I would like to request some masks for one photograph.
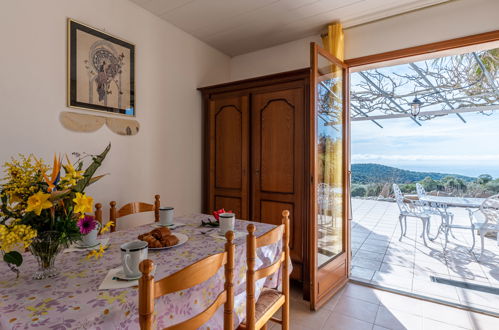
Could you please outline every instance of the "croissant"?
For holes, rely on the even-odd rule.
[[[160,227],[162,228],[156,228],[149,233],[157,239],[160,240],[164,237],[171,235],[171,231],[168,228],[164,227]]]
[[[140,241],[141,240],[147,242],[149,247],[154,248],[161,247],[161,243],[154,237],[148,233],[145,234],[139,236]],[[141,236],[143,237],[141,239],[140,236]]]
[[[160,240],[161,243],[164,247],[173,246],[177,244],[178,244],[179,240],[176,236],[173,235],[169,235],[164,237]]]

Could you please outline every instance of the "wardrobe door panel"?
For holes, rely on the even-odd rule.
[[[248,99],[247,95],[222,94],[211,97],[208,102],[209,106],[208,126],[209,132],[208,150],[209,156],[208,193],[208,212],[210,213],[221,208],[234,211],[238,219],[249,219],[249,188],[248,184],[249,150],[249,134]]]
[[[214,118],[215,130],[215,180],[216,188],[241,189],[242,185],[242,177],[243,141],[242,137],[243,121],[243,115],[241,109],[232,105],[222,106],[216,113]]]
[[[283,161],[287,159],[294,159],[294,106],[282,98],[277,100],[269,100],[269,103],[264,106],[260,114],[261,118],[260,123],[261,143],[260,148],[261,166],[260,173],[261,171],[260,190],[262,191],[282,193],[294,193],[294,166],[293,162]]]
[[[276,224],[280,224],[282,210],[287,209],[291,212],[290,218],[291,222],[290,249],[292,260],[300,265],[303,260],[303,215],[305,203],[303,190],[304,182],[304,144],[305,138],[304,131],[304,91],[303,82],[298,82],[291,84],[275,85],[264,90],[254,92],[251,99],[252,141],[251,155],[252,163],[252,202],[253,220]]]

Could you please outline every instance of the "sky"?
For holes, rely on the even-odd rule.
[[[421,127],[408,118],[382,120],[378,122],[385,128],[380,128],[370,121],[353,121],[351,126],[352,148],[352,163],[376,163],[409,170],[448,173],[465,175],[475,177],[481,174],[490,174],[495,178],[499,178],[499,111],[495,111],[491,116],[474,113],[462,113],[467,123],[463,123],[456,115],[449,115],[422,122]]]
[[[420,122],[423,126],[419,126],[409,118],[377,120],[384,128],[377,127],[372,121],[351,121],[352,150],[351,148],[352,163],[376,163],[409,170],[458,174],[475,177],[481,174],[489,174],[499,179],[499,110],[488,112],[489,116],[478,113],[462,113],[461,115],[468,123],[464,123],[454,114],[443,116]],[[478,93],[476,87],[488,86],[484,76],[477,85],[461,79],[467,75],[457,76],[462,81],[461,88],[440,87],[440,82],[445,80],[436,80],[438,73],[448,77],[444,68],[468,72],[470,68],[474,70],[477,64],[472,54],[449,56],[436,60],[431,59],[414,63],[420,69],[429,68],[430,73],[424,76],[443,94],[437,94],[422,79],[413,80],[406,77],[418,77],[418,73],[407,64],[381,68],[377,70],[395,81],[397,86],[392,91],[390,81],[383,79],[383,89],[388,93],[392,92],[398,104],[405,109],[409,109],[409,104],[416,94],[423,102],[421,113],[426,111],[448,109],[447,105],[440,101],[440,96],[446,95],[452,102],[454,107],[461,107],[461,101],[453,98],[466,96],[465,89],[474,94]],[[366,93],[365,80],[360,73],[352,73],[351,78],[351,93]],[[365,111],[375,108],[369,115],[385,115],[374,103],[358,104],[352,96],[352,103]],[[498,50],[490,50],[476,53],[485,58],[487,54],[496,54]],[[453,77],[447,84],[458,83]],[[497,78],[499,71],[495,71],[496,85],[499,85]],[[364,73],[375,73],[375,69]],[[393,108],[392,104],[388,102],[388,108]]]

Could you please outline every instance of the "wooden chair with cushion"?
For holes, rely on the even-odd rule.
[[[150,212],[154,211],[155,222],[159,222],[160,195],[155,195],[155,199],[154,204],[150,204],[141,202],[132,202],[127,204],[123,206],[117,210],[115,201],[110,201],[110,221],[114,221],[114,226],[111,227],[111,232],[115,232],[117,227],[116,220],[119,218],[130,215],[138,213],[146,212]]]
[[[153,329],[153,324],[155,299],[164,295],[187,289],[195,286],[209,279],[213,276],[225,265],[225,281],[224,290],[220,293],[212,304],[201,313],[187,320],[172,326],[164,328],[170,330],[182,330],[197,329],[211,319],[221,305],[224,304],[224,330],[233,330],[234,288],[233,283],[234,261],[235,246],[233,243],[234,233],[230,230],[226,235],[227,242],[225,245],[225,252],[213,255],[205,258],[175,273],[155,282],[154,277],[151,273],[154,266],[152,261],[148,259],[141,262],[139,266],[142,276],[139,280],[139,315],[140,329],[147,330]]]
[[[282,329],[289,330],[289,263],[289,211],[286,210],[282,212],[283,217],[281,225],[261,236],[257,238],[254,234],[256,227],[252,224],[248,225],[247,246],[247,280],[246,291],[247,295],[246,308],[246,320],[240,325],[239,329],[246,329],[253,330],[266,329],[268,320],[282,324]],[[271,265],[255,270],[256,249],[276,243],[282,240],[282,252],[276,261]],[[257,301],[255,301],[255,285],[258,280],[273,274],[277,274],[282,265],[282,290],[264,288],[261,293]],[[272,317],[282,306],[282,320]]]

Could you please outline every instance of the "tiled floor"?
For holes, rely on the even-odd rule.
[[[399,211],[396,203],[372,200],[352,199],[353,217],[351,236],[353,260],[352,265],[352,278],[366,282],[434,298],[471,306],[480,309],[499,313],[499,295],[432,282],[431,276],[477,284],[494,288],[499,288],[499,248],[495,239],[486,238],[486,250],[479,263],[477,259],[480,251],[479,235],[473,254],[468,251],[472,244],[472,238],[470,230],[454,230],[455,238],[450,237],[447,249],[443,250],[443,234],[432,242],[428,241],[428,247],[425,247],[420,237],[422,225],[420,219],[408,218],[407,235],[399,242],[400,230],[398,219]],[[469,224],[469,218],[464,208],[452,208],[449,210],[455,214],[455,223]],[[431,235],[436,233],[440,218],[432,217]]]
[[[492,330],[499,329],[499,319],[492,317],[465,311],[374,289],[350,283],[317,312],[310,312],[308,303],[302,299],[298,291],[293,290],[290,310],[291,330],[395,330],[401,329],[408,330]],[[269,329],[276,330],[280,329],[280,325],[271,324]]]

